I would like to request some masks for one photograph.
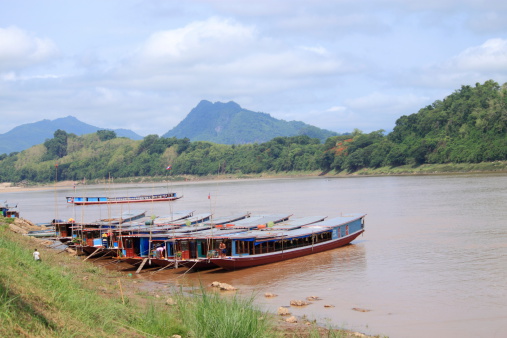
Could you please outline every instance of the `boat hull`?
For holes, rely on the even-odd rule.
[[[176,265],[174,258],[156,258],[152,257],[147,260],[143,267],[158,267],[162,268],[174,266]],[[147,257],[120,257],[122,258],[118,258],[121,262],[126,263],[134,267],[139,267],[142,263]],[[178,265],[181,266],[183,265]]]
[[[181,266],[183,266],[188,269],[197,270],[204,270],[218,268],[219,266],[214,263],[211,259],[192,259],[188,260],[181,260],[177,263]]]
[[[106,249],[102,247],[98,246],[99,247],[93,246],[80,246],[80,251],[85,255],[89,256],[93,254],[93,257],[113,257],[117,255],[118,253],[118,249],[116,248],[110,248]]]
[[[354,233],[344,237],[310,246],[293,249],[277,252],[256,255],[236,257],[218,258],[214,258],[209,261],[227,270],[234,270],[273,263],[309,255],[345,246],[351,242],[364,232],[364,229],[363,229]]]

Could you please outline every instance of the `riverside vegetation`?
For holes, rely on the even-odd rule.
[[[262,311],[253,305],[254,298],[224,297],[201,286],[185,293],[180,289],[167,290],[166,298],[139,291],[134,280],[127,275],[109,271],[93,264],[44,246],[44,241],[20,235],[9,230],[9,223],[13,223],[13,219],[0,217],[0,306],[0,337],[67,337],[71,336],[90,337],[178,337],[333,337],[366,337],[361,334],[303,324],[297,325],[277,322],[275,316]],[[35,247],[41,252],[42,262],[35,261],[32,254]]]
[[[268,142],[257,144],[224,145],[201,141],[192,142],[188,139],[166,138],[150,134],[140,141],[116,137],[115,132],[104,130],[79,137],[61,130],[56,131],[53,138],[22,152],[0,155],[0,182],[27,182],[46,183],[55,180],[55,166],[58,179],[67,180],[92,180],[105,178],[168,177],[173,179],[187,175],[201,176],[214,175],[258,175],[294,172],[312,172],[336,174],[364,174],[419,173],[440,171],[505,171],[507,167],[507,83],[501,86],[490,80],[474,86],[464,86],[447,97],[423,108],[419,112],[398,118],[392,132],[387,134],[382,130],[366,133],[356,130],[350,134],[330,137],[322,144],[319,139],[304,135],[289,137],[277,137]],[[165,170],[168,165],[172,166],[172,170]]]

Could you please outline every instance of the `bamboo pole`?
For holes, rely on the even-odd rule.
[[[118,282],[119,286],[122,299],[122,303],[125,304],[124,296],[123,294],[121,282],[120,278],[118,278]]]
[[[148,258],[144,258],[141,264],[138,268],[136,272],[136,274],[139,274],[142,269],[148,260]]]
[[[96,254],[104,250],[103,249],[103,248],[98,249],[100,248],[96,249],[93,253],[86,257],[83,261],[86,261],[87,260]]]

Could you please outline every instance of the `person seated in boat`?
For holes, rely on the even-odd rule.
[[[219,244],[219,248],[220,258],[225,258],[227,253],[227,249],[225,244],[226,243],[222,242]]]

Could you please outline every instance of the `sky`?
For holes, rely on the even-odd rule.
[[[86,123],[102,128],[123,128],[132,130],[142,136],[165,133],[177,125],[202,100],[226,102],[233,101],[248,110],[266,113],[277,119],[302,121],[315,126],[341,133],[358,129],[366,133],[379,130],[391,131],[399,117],[411,114],[467,85],[493,80],[501,85],[507,82],[507,2],[503,0],[311,0],[184,0],[85,0],[0,0],[0,133],[4,133],[19,125],[49,119],[73,116]]]

